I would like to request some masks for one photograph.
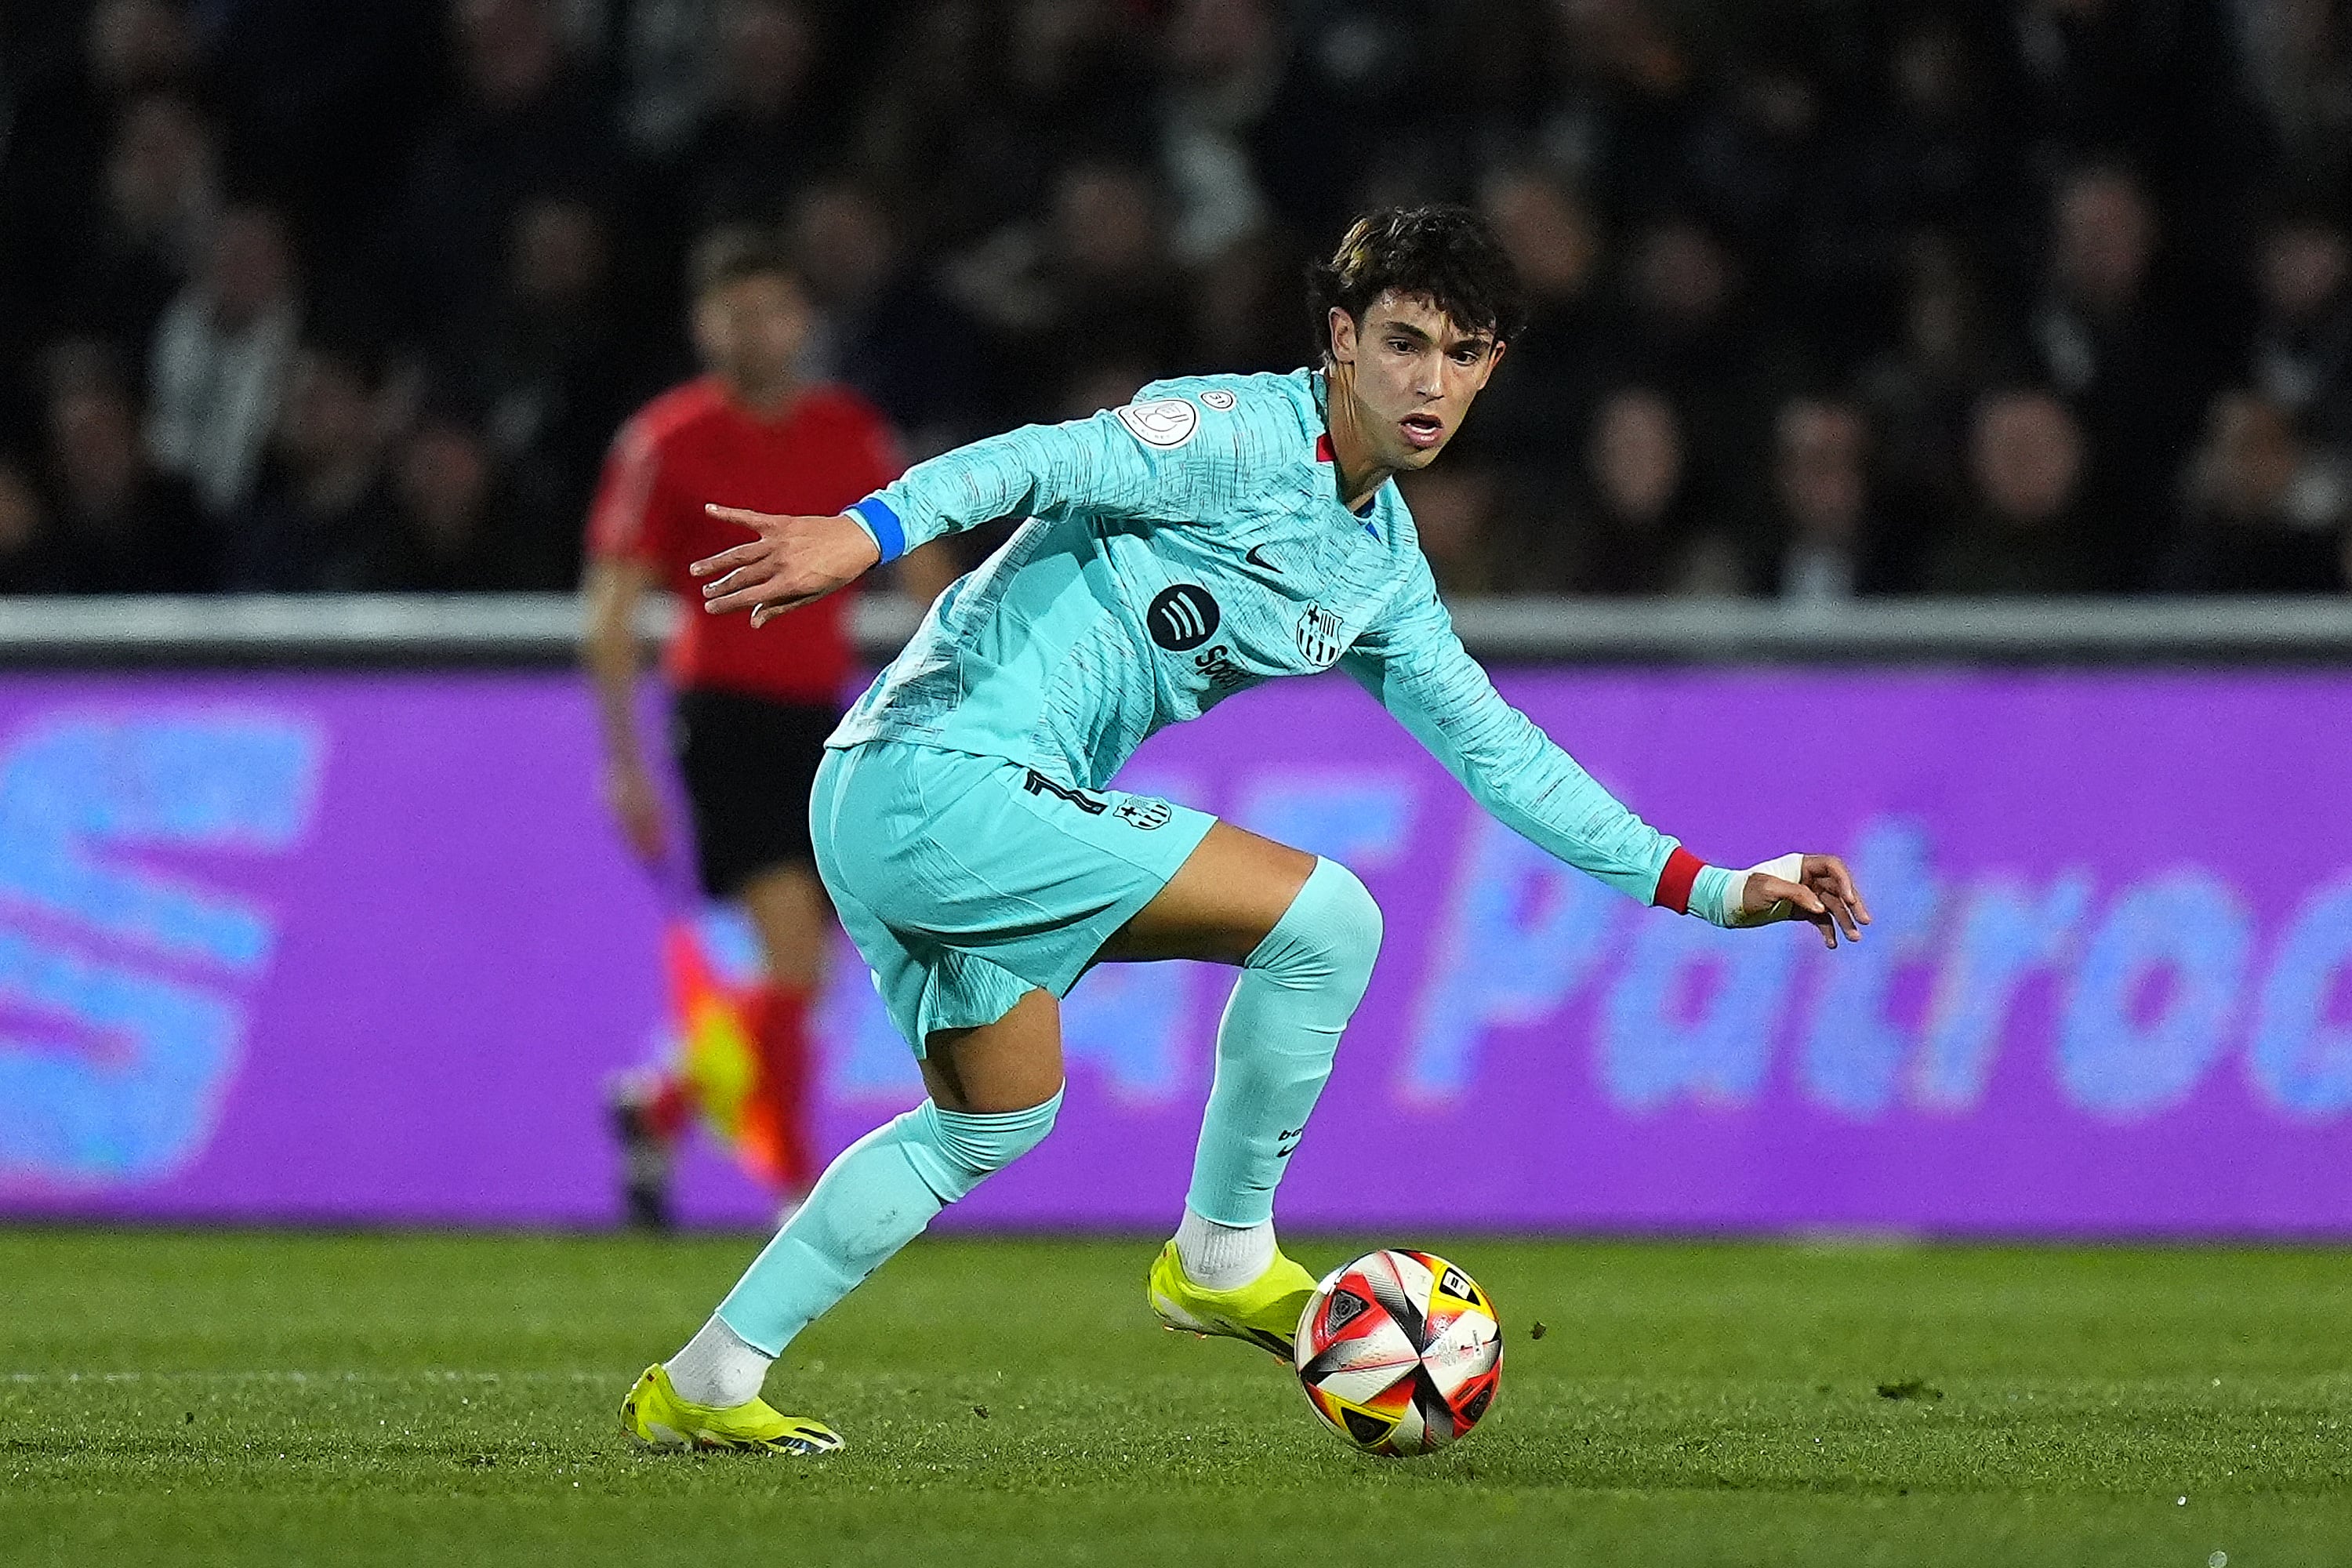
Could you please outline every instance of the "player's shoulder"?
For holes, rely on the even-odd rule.
[[[1170,448],[1191,444],[1204,432],[1222,433],[1228,439],[1216,444],[1264,457],[1304,441],[1308,448],[1323,426],[1308,373],[1303,370],[1286,374],[1268,373],[1205,374],[1169,378],[1148,384],[1116,415],[1138,439],[1154,447]]]
[[[812,385],[803,394],[794,410],[796,417],[829,432],[848,430],[877,431],[887,428],[887,419],[877,405],[855,388],[841,383],[825,382]]]
[[[713,378],[699,377],[663,391],[641,407],[622,428],[622,441],[655,449],[665,448],[726,416],[728,406],[724,395]]]
[[[1173,401],[1190,403],[1205,415],[1223,415],[1234,421],[1320,427],[1320,419],[1309,372],[1302,370],[1287,374],[1264,373],[1221,374],[1174,377],[1153,382],[1139,390],[1130,406]]]

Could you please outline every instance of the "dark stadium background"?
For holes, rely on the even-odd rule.
[[[0,580],[6,592],[545,588],[572,585],[581,511],[614,422],[681,371],[681,258],[712,223],[777,225],[798,246],[830,316],[817,364],[876,398],[919,456],[1016,421],[1094,410],[1160,374],[1301,363],[1300,265],[1362,204],[1443,198],[1477,204],[1497,223],[1537,293],[1536,324],[1460,447],[1411,496],[1449,592],[1836,598],[1907,593],[2343,592],[2352,422],[2352,288],[2346,233],[2352,52],[2341,8],[2318,0],[2028,0],[2000,5],[1479,0],[1447,5],[1265,0],[476,0],[325,5],[304,0],[14,0],[0,29]],[[226,375],[236,406],[197,420],[182,404]]]
[[[2352,5],[2305,0],[0,0],[0,1563],[330,1564],[708,1562],[1278,1564],[1326,1560],[1945,1568],[2268,1568],[2352,1563]],[[1142,1279],[1181,1194],[1225,976],[1182,965],[1105,966],[1071,994],[1062,1123],[789,1348],[768,1393],[848,1437],[821,1466],[641,1455],[615,1429],[629,1379],[701,1322],[773,1220],[772,1199],[699,1136],[678,1173],[680,1234],[624,1232],[606,1077],[675,1043],[657,949],[667,905],[614,827],[579,652],[582,514],[617,422],[683,374],[686,258],[712,225],[765,226],[794,248],[824,316],[809,370],[862,389],[917,458],[1022,421],[1089,413],[1171,372],[1294,368],[1312,353],[1300,274],[1363,205],[1433,199],[1484,209],[1534,290],[1535,322],[1411,503],[1457,626],[1503,689],[1649,818],[1730,865],[1801,846],[1852,858],[1880,917],[1865,945],[1823,953],[1803,931],[1726,933],[1616,900],[1493,825],[1346,682],[1285,682],[1155,740],[1121,778],[1349,861],[1388,912],[1381,963],[1284,1189],[1284,1247],[1318,1271],[1374,1246],[1433,1246],[1477,1277],[1505,1323],[1503,1394],[1475,1436],[1433,1460],[1371,1462],[1319,1430],[1284,1367],[1155,1327]],[[829,1152],[912,1101],[910,1061],[845,951],[825,1004],[816,1131]],[[888,657],[919,606],[887,580],[857,605],[863,656]]]

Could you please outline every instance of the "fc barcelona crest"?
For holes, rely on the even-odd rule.
[[[1116,806],[1115,815],[1121,820],[1140,830],[1150,831],[1166,825],[1172,817],[1172,807],[1166,801],[1144,796],[1129,796]]]
[[[1297,643],[1302,657],[1311,668],[1323,668],[1334,664],[1345,650],[1339,616],[1315,604],[1308,604],[1297,626]]]

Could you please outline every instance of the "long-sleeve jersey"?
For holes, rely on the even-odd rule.
[[[1005,517],[1028,518],[1003,549],[940,597],[908,646],[857,701],[827,743],[839,749],[886,737],[1013,760],[1069,786],[1102,788],[1149,736],[1270,679],[1345,668],[1493,815],[1552,855],[1641,900],[1704,911],[1718,909],[1728,872],[1702,865],[1632,813],[1500,695],[1455,635],[1397,487],[1384,483],[1361,512],[1342,504],[1326,426],[1324,377],[1307,372],[1183,378],[1152,384],[1129,405],[1067,424],[1016,429],[924,462],[851,510],[888,558],[933,539]]]

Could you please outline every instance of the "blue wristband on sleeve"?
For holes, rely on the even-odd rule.
[[[897,514],[878,494],[866,498],[847,508],[847,514],[861,524],[874,539],[880,552],[878,564],[887,563],[905,553],[906,544],[903,524]]]

